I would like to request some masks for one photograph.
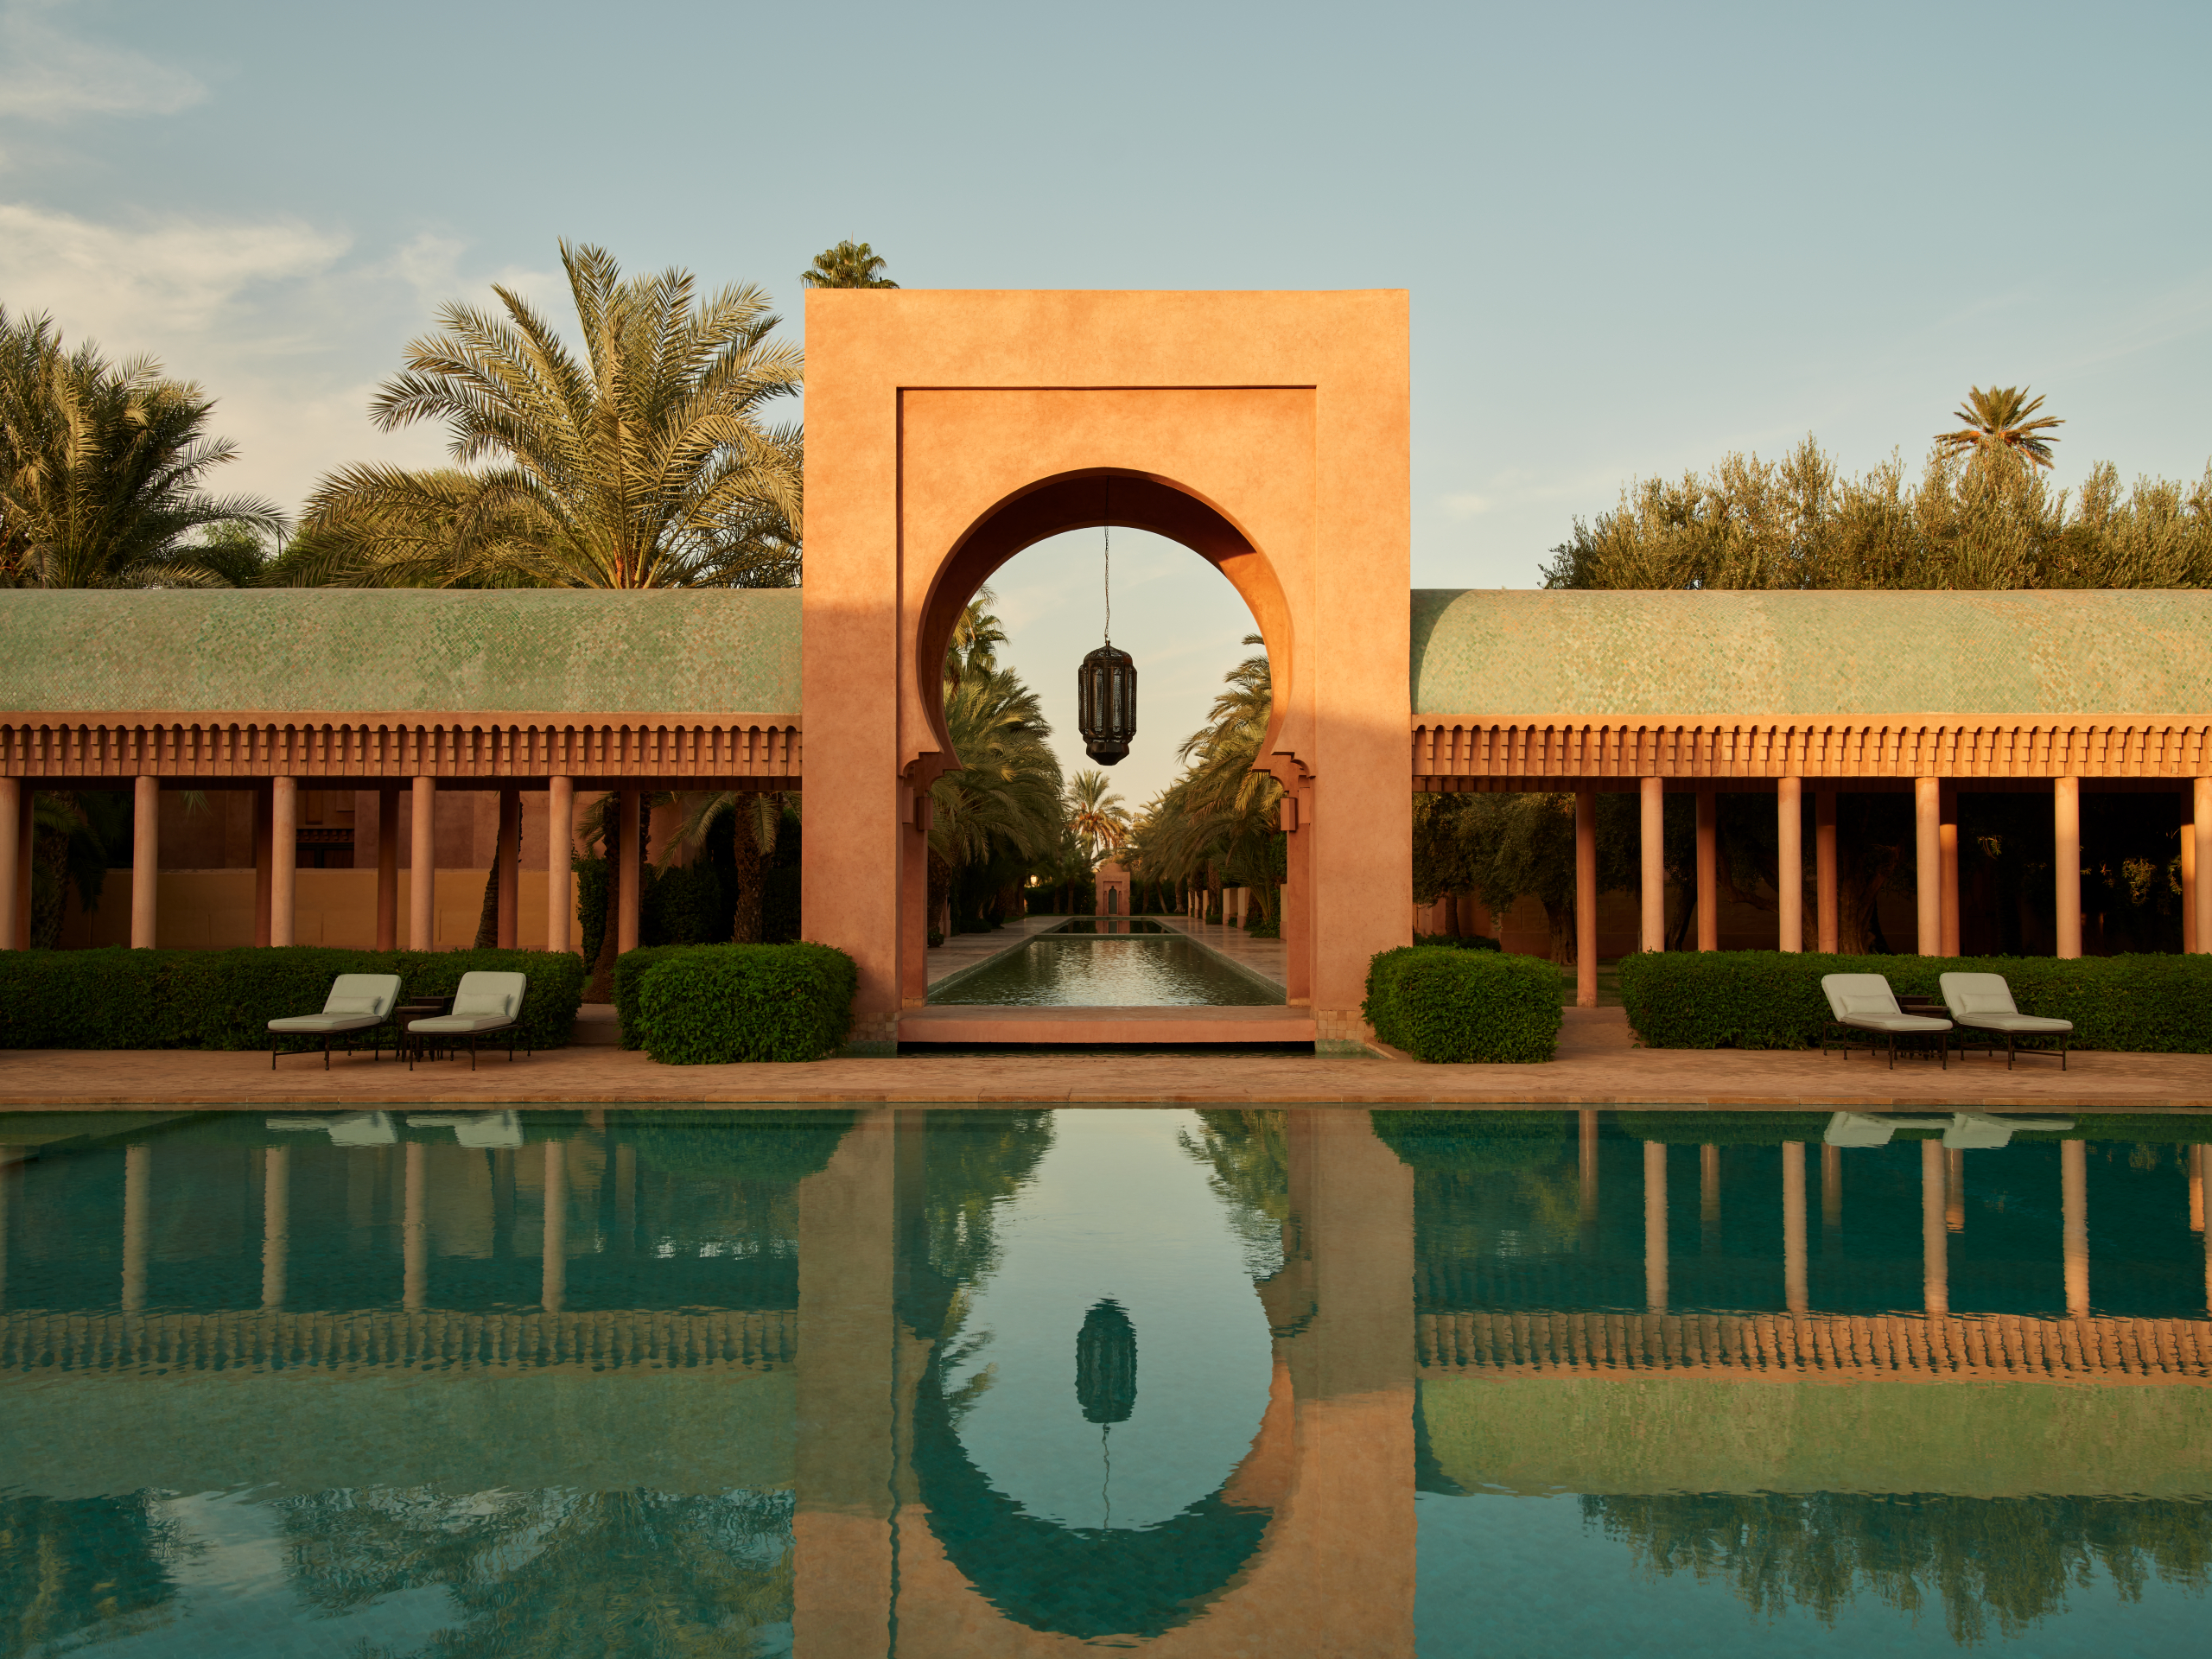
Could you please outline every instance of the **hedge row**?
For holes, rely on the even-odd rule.
[[[1820,982],[1827,973],[1882,974],[1898,995],[1940,996],[1940,976],[1946,972],[1986,972],[2004,976],[2022,1013],[2072,1020],[2075,1046],[2117,1052],[2212,1052],[2212,957],[2148,954],[2065,960],[2039,957],[1941,958],[1910,956],[1857,957],[1746,951],[1632,954],[1621,959],[1618,981],[1630,1022],[1646,1047],[1681,1048],[1799,1048],[1816,1044],[1832,1015]]]
[[[615,964],[615,995],[625,1046],[642,1047],[657,1061],[671,1064],[722,1064],[753,1061],[812,1061],[842,1046],[849,1032],[858,970],[849,956],[825,945],[799,944],[663,947],[626,953]]]
[[[271,1046],[269,1020],[318,1012],[339,973],[397,973],[406,995],[450,995],[464,973],[478,970],[521,972],[529,977],[518,1039],[535,1050],[567,1045],[585,983],[584,964],[574,954],[497,949],[425,953],[300,946],[209,950],[107,949],[0,953],[0,1048],[259,1050]],[[284,1038],[285,1049],[320,1047],[321,1038]]]
[[[1484,950],[1432,946],[1403,947],[1378,954],[1370,962],[1363,1013],[1380,1040],[1430,1063],[1482,1062],[1524,1063],[1552,1060],[1563,1015],[1558,970],[1548,961]]]

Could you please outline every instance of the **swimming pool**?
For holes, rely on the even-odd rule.
[[[928,1000],[934,1005],[1059,1006],[1280,1006],[1286,1001],[1283,988],[1231,963],[1198,942],[1146,918],[1077,918],[931,988]]]
[[[1182,1653],[1929,1652],[2166,1653],[2201,1648],[2212,1545],[2212,1355],[2199,1116],[2049,1118],[1755,1113],[883,1109],[827,1111],[540,1111],[10,1115],[0,1141],[30,1151],[0,1173],[0,1651],[138,1654],[1046,1654],[1094,1642]]]

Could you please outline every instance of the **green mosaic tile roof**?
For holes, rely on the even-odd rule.
[[[363,712],[796,713],[799,708],[801,594],[795,590],[584,591],[581,590],[389,591],[286,589],[259,591],[10,592],[0,595],[0,709],[63,713],[118,711]]]
[[[2212,713],[2212,593],[2195,591],[1944,592],[1572,592],[1426,589],[1413,593],[1411,690],[1416,715],[1759,716],[1941,713],[2026,715]]]

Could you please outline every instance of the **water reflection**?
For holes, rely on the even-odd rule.
[[[0,1172],[0,1654],[83,1646],[147,1653],[1046,1655],[1103,1641],[1178,1653],[1458,1654],[1617,1648],[1620,1631],[1693,1620],[1702,1648],[1770,1643],[1779,1618],[1802,1649],[2158,1646],[2199,1618],[2212,1555],[2211,1338],[2201,1118],[1954,1115],[882,1109],[863,1112],[463,1112],[0,1119],[0,1136],[38,1154]]]

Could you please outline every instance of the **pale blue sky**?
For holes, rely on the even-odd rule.
[[[840,236],[870,239],[909,287],[1409,288],[1414,316],[1415,582],[1526,586],[1575,517],[1605,510],[1627,476],[1705,465],[1733,447],[1773,454],[1811,430],[1854,471],[1901,449],[1913,464],[1969,384],[2029,382],[2062,416],[2061,481],[2108,457],[2124,472],[2196,477],[2212,454],[2212,221],[2204,212],[2212,9],[2200,5],[1500,6],[1120,5],[1112,8],[385,3],[344,8],[231,0],[0,0],[0,298],[204,380],[246,454],[229,480],[295,504],[321,470],[353,458],[435,456],[435,435],[378,439],[362,406],[436,304],[509,276],[549,298],[556,236],[601,242],[633,268],[680,262],[711,281],[758,280],[797,318],[796,272]],[[1139,797],[1166,779],[1165,746],[1190,728],[1245,625],[1196,563],[1155,585],[1170,645],[1205,659],[1179,691],[1163,664],[1126,778]],[[1004,576],[1019,660],[1049,690],[1092,626],[1061,562],[1033,554]]]

